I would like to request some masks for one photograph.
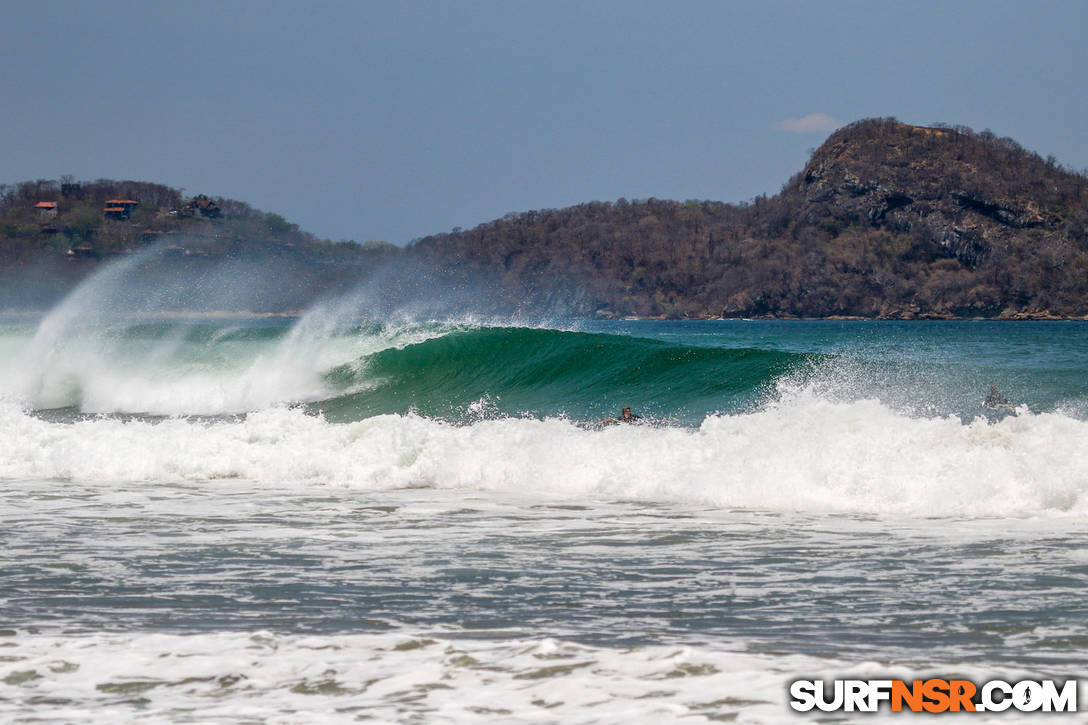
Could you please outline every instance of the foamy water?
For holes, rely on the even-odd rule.
[[[1080,519],[938,519],[728,510],[716,506],[610,501],[487,491],[311,489],[236,479],[180,483],[40,481],[11,482],[4,500],[5,588],[0,597],[8,628],[0,632],[0,714],[13,719],[174,722],[348,722],[362,715],[383,722],[630,722],[643,720],[789,722],[785,684],[797,678],[955,676],[982,680],[1075,676],[1087,665],[1081,595],[1088,576]]]
[[[803,657],[732,653],[710,648],[686,646],[603,648],[548,638],[501,640],[450,639],[441,633],[323,636],[288,636],[261,632],[213,635],[90,635],[74,647],[68,637],[32,636],[0,640],[19,667],[0,684],[0,712],[13,716],[46,712],[49,719],[89,722],[188,722],[198,707],[200,722],[290,721],[343,722],[362,717],[369,721],[623,723],[652,721],[671,723],[729,721],[768,723],[791,721],[783,682],[806,678],[816,669],[846,679],[891,676],[906,680],[926,675],[915,668],[875,663],[851,663]],[[945,665],[979,682],[1000,677],[1012,681],[1029,676],[1027,671]],[[1007,722],[1008,715],[973,716],[972,722]],[[1054,715],[1020,715],[1017,721],[1053,721]],[[900,720],[910,715],[885,713],[865,719]],[[823,722],[849,721],[825,716]]]
[[[1082,598],[1088,575],[1083,545],[1088,507],[1088,347],[1081,327],[595,323],[561,326],[359,319],[359,297],[329,302],[294,320],[166,320],[110,314],[124,269],[93,281],[40,322],[0,325],[0,719],[52,722],[642,722],[790,722],[787,685],[795,678],[957,676],[974,680],[1077,677],[1088,665]],[[994,382],[1011,396],[1007,410],[983,409],[980,395]],[[637,425],[597,425],[625,403],[645,416]]]
[[[43,421],[12,406],[0,407],[0,477],[7,479],[59,479],[82,482],[178,482],[239,478],[304,488],[348,487],[365,491],[417,487],[468,490],[523,491],[559,496],[630,499],[789,511],[826,511],[934,516],[982,516],[1085,515],[1088,495],[1088,423],[1058,413],[1013,415],[994,423],[981,418],[965,426],[956,418],[920,419],[906,417],[872,400],[841,404],[810,398],[778,403],[756,413],[710,416],[696,429],[634,425],[591,430],[564,419],[497,419],[460,426],[415,416],[388,415],[335,425],[295,408],[273,408],[228,421],[89,419],[67,424]]]

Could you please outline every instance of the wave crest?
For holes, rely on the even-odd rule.
[[[1013,415],[995,423],[979,419],[965,426],[956,418],[911,419],[873,400],[839,403],[800,397],[748,414],[709,416],[695,429],[638,425],[589,430],[565,419],[495,419],[459,426],[414,415],[384,415],[339,425],[296,409],[273,408],[233,421],[202,422],[174,419],[157,422],[106,418],[61,425],[34,418],[10,406],[0,409],[0,436],[5,449],[0,459],[0,479],[42,478],[92,482],[145,481],[151,483],[244,478],[280,486],[343,486],[369,490],[414,487],[496,490],[537,495],[663,501],[746,509],[822,511],[941,517],[1029,516],[1047,513],[1088,514],[1088,424],[1058,413]]]
[[[350,326],[316,315],[302,318],[290,327],[253,327],[170,323],[101,325],[36,335],[0,363],[5,373],[0,395],[32,409],[70,408],[77,412],[170,415],[242,414],[278,404],[305,403],[332,421],[353,421],[374,415],[412,411],[453,421],[474,420],[473,405],[486,398],[497,415],[569,416],[586,420],[614,415],[622,405],[632,404],[645,413],[697,423],[708,410],[734,410],[773,390],[773,380],[815,356],[769,350],[689,346],[630,336],[537,328],[440,323]]]

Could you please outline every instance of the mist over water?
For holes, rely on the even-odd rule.
[[[379,270],[350,291],[320,296],[289,316],[246,314],[278,279],[276,270],[205,269],[192,278],[156,279],[139,255],[102,269],[44,316],[0,319],[0,529],[5,545],[0,713],[50,722],[288,719],[343,723],[361,713],[389,720],[599,722],[736,720],[771,723],[786,720],[785,683],[797,677],[956,674],[978,679],[1076,675],[1085,664],[1082,595],[1088,576],[1082,545],[1088,498],[1088,324],[592,321],[498,315],[491,291]],[[627,404],[642,418],[635,424],[599,425]],[[1007,410],[982,407],[991,383],[1010,399]]]
[[[276,259],[264,264],[234,260],[196,267],[185,265],[163,267],[162,250],[154,248],[101,268],[35,323],[33,336],[26,342],[27,315],[3,329],[0,396],[32,410],[67,408],[80,412],[173,415],[208,415],[250,412],[278,403],[295,404],[341,393],[344,389],[324,384],[324,374],[338,366],[356,363],[365,355],[395,344],[399,329],[416,326],[411,321],[464,309],[469,296],[485,307],[489,304],[486,288],[471,291],[401,261],[378,267],[347,292],[313,298],[291,313],[267,314],[251,310],[284,309],[297,299],[287,265]],[[407,340],[419,338],[409,331]]]

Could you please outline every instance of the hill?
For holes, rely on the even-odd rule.
[[[382,243],[359,244],[322,240],[302,231],[278,214],[260,212],[243,202],[200,194],[187,199],[178,189],[150,182],[101,180],[86,182],[65,178],[0,186],[0,308],[41,308],[49,306],[104,262],[148,251],[153,255],[141,269],[143,276],[154,275],[167,279],[183,274],[189,280],[199,280],[231,262],[244,276],[247,265],[281,281],[276,291],[253,297],[259,311],[280,311],[302,307],[315,297],[347,287],[374,267],[400,250]]]
[[[858,121],[835,132],[777,195],[735,205],[712,201],[622,200],[510,214],[470,230],[430,236],[401,249],[382,243],[333,243],[305,233],[279,215],[263,213],[242,202],[199,195],[189,198],[169,186],[133,181],[36,181],[0,187],[0,307],[45,307],[104,261],[150,248],[155,256],[145,266],[145,276],[214,273],[217,280],[258,270],[277,287],[252,298],[259,311],[299,310],[315,298],[348,289],[365,277],[376,281],[370,297],[391,305],[442,288],[444,298],[483,311],[551,312],[585,316],[714,317],[1021,318],[1088,317],[1088,178],[1021,148],[1015,141],[959,126],[917,127],[888,118]]]
[[[564,299],[578,314],[684,317],[807,317],[852,316],[882,318],[953,317],[1080,317],[1088,315],[1088,178],[1024,150],[1014,141],[960,127],[916,127],[890,119],[870,119],[841,128],[816,151],[804,169],[787,182],[779,194],[736,205],[700,201],[624,200],[510,215],[467,231],[427,237],[408,251],[437,263],[464,265],[498,275],[511,302],[537,306]]]

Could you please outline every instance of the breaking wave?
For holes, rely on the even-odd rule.
[[[708,337],[687,329],[649,339],[621,327],[540,327],[503,321],[366,320],[353,298],[316,306],[298,319],[193,320],[159,310],[157,318],[113,308],[127,268],[123,262],[82,286],[38,324],[0,325],[0,480],[43,479],[94,483],[247,480],[275,486],[340,486],[369,490],[414,487],[494,490],[539,495],[663,501],[739,508],[942,516],[1026,516],[1055,513],[1084,514],[1088,505],[1088,438],[1079,356],[1051,351],[1051,368],[971,364],[970,352],[950,351],[934,363],[931,347],[950,337],[916,340],[900,330],[896,341],[913,349],[899,361],[871,353],[879,347],[859,338],[854,356],[843,356],[798,327],[723,342],[731,332],[717,329]],[[1033,409],[982,413],[978,394],[994,375],[1034,383]],[[638,425],[597,426],[627,404],[644,418]],[[1020,353],[1040,347],[1030,339],[1020,349],[995,348],[1000,359],[1031,360]],[[793,343],[795,335],[810,335],[804,346]]]
[[[739,508],[942,516],[1028,516],[1047,513],[1088,514],[1088,424],[1058,413],[1033,414],[1026,411],[994,423],[981,419],[964,426],[957,418],[910,418],[874,400],[841,403],[801,395],[749,413],[709,416],[696,428],[637,425],[592,430],[566,419],[493,419],[460,426],[415,415],[382,415],[340,425],[294,408],[272,408],[231,420],[93,418],[73,423],[49,422],[7,405],[0,410],[0,478],[83,481],[210,482],[225,479],[249,479],[271,486],[341,486],[368,490],[413,487],[521,492],[564,498],[601,498],[677,502]]]
[[[642,412],[699,421],[708,410],[732,410],[774,390],[774,380],[817,357],[771,350],[686,346],[637,337],[537,328],[436,323],[348,326],[317,324],[305,318],[291,327],[266,323],[261,327],[159,322],[80,328],[60,337],[33,336],[20,350],[9,353],[0,394],[32,410],[69,409],[76,412],[169,415],[243,414],[279,404],[305,403],[331,420],[350,421],[381,414],[415,412],[454,421],[471,419],[485,409],[494,415],[566,415],[579,419],[603,418],[631,400]]]

